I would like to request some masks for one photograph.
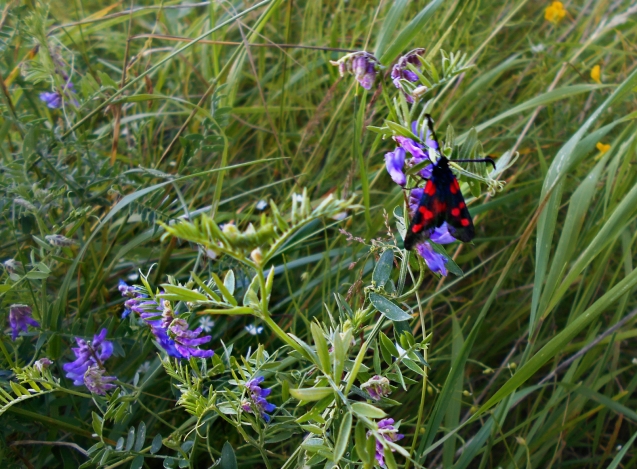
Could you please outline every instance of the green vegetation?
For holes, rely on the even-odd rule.
[[[100,1],[50,2],[12,0],[0,7],[0,169],[1,203],[0,460],[8,467],[83,467],[372,468],[382,459],[389,468],[637,468],[636,331],[637,149],[635,116],[637,9],[630,0],[578,0],[573,2],[400,0],[391,2],[266,0],[259,2]],[[496,170],[477,164],[454,166],[477,230],[473,243],[431,244],[435,256],[446,256],[448,276],[440,276],[420,255],[403,249],[408,193],[390,179],[383,156],[396,148],[395,136],[417,139],[410,123],[423,124],[425,112],[432,114],[447,155],[456,158],[492,157]],[[418,79],[395,88],[389,75],[399,56],[423,47]],[[366,50],[376,65],[367,91],[356,81],[346,55]],[[421,166],[408,172],[408,188],[416,184]],[[74,377],[69,362],[84,366]],[[125,291],[119,280],[138,287]]]

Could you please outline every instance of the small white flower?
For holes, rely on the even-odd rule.
[[[632,364],[637,365],[637,358],[633,358],[632,360]]]
[[[304,199],[302,194],[293,193],[292,198],[293,202],[302,203]]]
[[[396,344],[395,344],[401,358],[402,357],[407,353],[405,349],[403,349],[396,341]]]
[[[256,205],[256,209],[260,211],[262,211],[266,209],[268,205],[267,201],[263,200],[259,200]]]
[[[263,326],[255,326],[254,324],[250,324],[250,325],[245,326],[245,330],[250,334],[254,336],[263,332]]]
[[[149,371],[151,366],[150,361],[146,361],[142,363],[137,370],[137,373],[143,374]]]
[[[539,44],[531,46],[531,51],[534,53],[539,53],[544,51],[545,49],[545,48],[544,44],[539,43]]]
[[[337,221],[341,221],[347,218],[348,214],[345,210],[344,212],[340,212],[334,215],[332,218],[333,219]]]
[[[199,325],[202,329],[203,331],[207,333],[211,331],[215,324],[215,321],[211,319],[211,318],[207,316],[202,316],[199,321]]]

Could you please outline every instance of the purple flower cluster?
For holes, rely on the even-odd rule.
[[[402,56],[392,68],[391,77],[395,87],[402,90],[402,86],[400,82],[401,79],[409,81],[413,83],[418,82],[418,75],[409,69],[408,66],[410,64],[420,71],[422,68],[422,63],[419,58],[421,56],[425,54],[425,49],[421,48],[417,48]],[[414,98],[405,92],[405,95],[407,102],[412,103]]]
[[[394,427],[394,419],[390,418],[386,419],[383,419],[378,422],[379,431],[385,440],[395,442],[404,438],[404,435],[398,433],[398,429]],[[376,444],[376,452],[375,457],[380,466],[384,468],[385,466],[383,443],[377,439]],[[371,437],[371,432],[368,432],[367,437]],[[394,452],[393,448],[391,452]]]
[[[75,339],[78,347],[72,349],[76,357],[75,361],[62,365],[67,378],[73,380],[73,384],[77,386],[85,385],[93,393],[103,395],[109,390],[117,387],[110,383],[117,378],[109,376],[104,376],[105,370],[102,364],[113,354],[113,347],[112,342],[106,340],[107,329],[103,328],[100,333],[94,336],[93,341],[90,342],[80,338]]]
[[[140,288],[128,285],[124,282],[120,281],[118,289],[123,296],[128,298],[125,303],[126,308],[121,317],[125,318],[132,312],[139,314],[143,321],[150,326],[152,332],[160,346],[166,351],[169,356],[181,359],[187,359],[191,357],[208,358],[214,356],[214,351],[199,349],[199,346],[210,341],[212,336],[200,336],[203,331],[201,326],[192,331],[188,329],[188,324],[184,319],[176,318],[169,302],[162,299],[158,301],[153,300],[143,293]]]
[[[276,405],[268,402],[265,398],[271,394],[271,388],[261,388],[260,384],[264,381],[264,377],[261,376],[250,380],[245,385],[249,392],[249,398],[251,399],[242,402],[242,409],[247,412],[260,415],[269,424],[271,417],[267,414],[272,412],[276,409]]]
[[[395,183],[401,186],[406,184],[405,166],[411,167],[434,159],[434,152],[439,150],[436,142],[418,126],[418,121],[411,124],[413,134],[419,137],[419,141],[425,141],[424,145],[407,137],[399,136],[393,137],[399,146],[393,151],[385,155],[386,168],[390,176]],[[446,276],[447,270],[445,265],[448,260],[445,256],[436,252],[427,240],[417,245],[416,250],[433,272]],[[438,244],[447,244],[457,241],[449,232],[446,222],[431,233],[430,240]],[[411,217],[418,208],[418,204],[423,194],[423,188],[415,188],[410,191],[409,205]],[[419,173],[422,178],[429,179],[432,173],[433,163],[425,166]],[[410,158],[406,161],[406,153],[411,154]]]
[[[330,62],[334,65],[338,65],[340,75],[343,76],[347,73],[352,74],[362,87],[369,91],[372,88],[379,70],[381,68],[378,59],[368,52],[362,51],[343,56],[340,60]]]
[[[424,145],[407,137],[399,136],[393,137],[398,145],[394,151],[386,153],[385,158],[386,168],[392,179],[396,184],[403,186],[406,184],[405,164],[409,167],[417,165],[427,161],[429,164],[419,171],[420,176],[426,179],[430,178],[434,161],[431,149],[438,150],[437,143],[427,133],[426,138],[423,130],[418,128],[418,122],[413,122],[411,126],[413,134],[425,141]],[[410,153],[410,158],[406,160],[406,153]]]
[[[9,323],[12,330],[12,340],[15,341],[18,336],[20,331],[27,332],[29,324],[34,327],[39,327],[40,325],[37,321],[32,318],[32,309],[30,306],[21,304],[12,304],[9,309]]]

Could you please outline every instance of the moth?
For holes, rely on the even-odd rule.
[[[446,222],[450,234],[455,238],[463,242],[469,242],[475,237],[475,231],[472,219],[467,207],[457,179],[449,166],[449,160],[440,153],[439,158],[433,165],[431,177],[427,180],[417,209],[412,218],[403,244],[407,250],[411,250],[418,244],[430,238],[435,229],[440,227]],[[426,113],[427,124],[438,149],[442,148],[436,136],[431,116]],[[490,158],[489,158],[452,161],[456,162],[480,162],[492,164],[495,169],[495,162]]]

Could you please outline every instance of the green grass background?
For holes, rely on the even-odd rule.
[[[29,257],[32,248],[52,272],[2,291],[2,306],[30,298],[45,328],[37,347],[63,362],[74,334],[87,335],[108,324],[117,338],[122,306],[116,281],[154,265],[150,279],[158,285],[168,273],[179,278],[206,261],[189,244],[163,240],[156,223],[216,207],[216,222],[258,220],[253,204],[261,199],[285,200],[305,186],[314,199],[331,192],[362,195],[363,210],[340,225],[313,226],[316,232],[281,255],[271,310],[283,329],[309,340],[309,320],[335,308],[334,292],[346,293],[372,266],[367,246],[345,241],[338,226],[368,240],[387,234],[383,216],[401,202],[402,194],[385,173],[383,155],[394,147],[364,127],[381,124],[391,111],[381,95],[370,92],[362,109],[360,87],[328,63],[349,50],[371,50],[389,67],[402,52],[425,46],[432,61],[439,63],[439,50],[467,52],[474,67],[434,93],[431,110],[442,132],[451,124],[460,140],[474,126],[488,155],[519,152],[519,159],[504,173],[504,191],[471,204],[478,234],[473,245],[457,246],[452,255],[467,275],[440,280],[429,274],[420,294],[427,326],[432,333],[430,387],[425,393],[426,426],[414,428],[422,389],[416,384],[391,396],[402,404],[391,411],[410,444],[415,431],[425,467],[487,468],[636,467],[637,453],[631,446],[636,429],[635,298],[635,215],[637,211],[635,118],[636,10],[631,1],[589,0],[566,2],[567,16],[556,25],[543,19],[547,1],[323,1],[203,2],[150,1],[111,3],[93,0],[51,2],[45,40],[71,63],[76,87],[89,76],[102,87],[98,96],[67,112],[48,110],[36,97],[49,86],[27,81],[20,67],[43,50],[24,26],[35,2],[6,2],[1,20],[2,121],[0,131],[2,204],[1,259]],[[13,443],[28,440],[66,441],[91,446],[90,403],[68,396],[21,404],[2,415],[1,457],[16,467],[77,467],[82,454],[67,446],[37,446]],[[129,425],[145,421],[148,435],[167,433],[189,423],[160,372],[133,408]],[[262,459],[221,423],[211,426],[191,467],[202,467],[230,439],[241,467],[259,467]],[[212,346],[225,342],[241,352],[262,342],[270,352],[280,344],[266,332],[255,338],[246,333],[244,318],[217,318]],[[127,356],[117,358],[117,376],[130,380],[141,363],[154,358],[153,346],[122,337],[117,346]],[[52,254],[33,239],[62,232],[79,244]],[[278,468],[295,448],[284,440],[269,447]],[[210,138],[199,150],[195,144],[215,132],[211,117],[223,129],[229,145]],[[20,196],[39,206],[38,216],[25,214],[13,201]],[[4,335],[2,340],[14,360],[23,355]],[[216,172],[171,182],[170,178],[222,168]],[[601,85],[589,76],[594,65],[601,65]],[[222,259],[213,268],[219,271],[237,267]],[[598,141],[611,146],[604,154],[595,148]],[[364,298],[356,291],[351,304],[358,307]],[[116,440],[127,428],[119,428],[109,438]],[[234,169],[227,167],[254,161],[259,163]]]

